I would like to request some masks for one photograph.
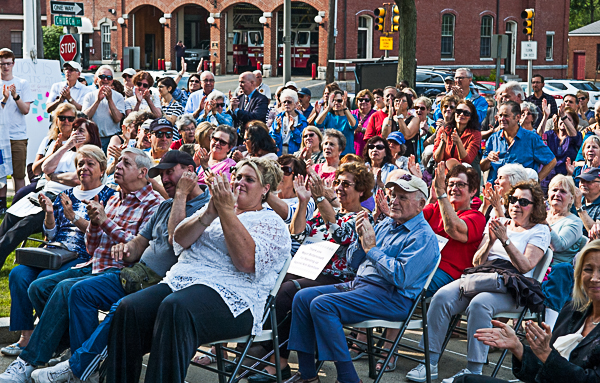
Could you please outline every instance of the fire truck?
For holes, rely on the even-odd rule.
[[[291,38],[291,56],[292,60],[291,65],[292,68],[306,69],[310,70],[312,63],[318,63],[318,44],[319,40],[317,31],[313,31],[309,29],[296,29],[292,31]],[[283,63],[283,32],[281,29],[278,34],[278,67],[282,69]]]

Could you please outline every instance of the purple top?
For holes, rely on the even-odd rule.
[[[547,187],[551,179],[557,174],[567,175],[566,166],[566,159],[569,158],[574,161],[581,146],[583,141],[582,133],[578,131],[576,136],[567,136],[562,142],[553,129],[545,132],[542,136],[542,138],[548,147],[556,157],[556,165],[548,175],[541,183],[543,187]]]
[[[210,167],[211,172],[219,176],[222,173],[226,173],[228,181],[231,181],[230,169],[236,165],[236,163],[232,158],[227,158]],[[205,180],[205,175],[200,166],[198,169],[199,176],[198,174],[198,185],[206,185]]]

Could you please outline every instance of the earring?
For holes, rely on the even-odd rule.
[[[264,194],[262,194],[262,201],[264,202],[266,199],[266,193]]]

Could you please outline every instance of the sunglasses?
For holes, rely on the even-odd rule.
[[[510,196],[509,195],[508,200],[510,204],[516,204],[518,201],[518,203],[521,207],[525,207],[531,204],[533,204],[533,202],[525,198],[518,198],[514,196]]]
[[[303,138],[312,137],[316,135],[317,134],[310,132],[312,133],[308,133],[303,136]]]
[[[339,186],[341,184],[344,189],[348,188],[351,186],[355,185],[355,183],[352,183],[345,180],[341,181],[339,179],[335,179],[337,180],[334,180],[333,185],[335,187]]]
[[[461,109],[456,109],[456,115],[461,115],[461,114],[465,116],[466,117],[471,117],[472,113],[469,111]]]
[[[102,80],[113,80],[113,76],[109,75],[99,75],[98,78]]]
[[[64,116],[61,115],[57,116],[60,121],[63,122],[65,121],[74,122],[74,120],[77,118],[74,116]]]
[[[588,99],[585,97],[581,97],[577,99],[580,101],[584,101]]]
[[[286,100],[282,101],[282,104],[286,105],[289,104],[294,104],[294,102],[290,100]]]
[[[304,98],[305,96],[306,95],[300,94],[298,94],[298,98]]]
[[[168,139],[170,139],[174,136],[173,135],[172,133],[164,132],[153,132],[153,133],[157,138],[162,139],[164,137]]]
[[[217,143],[222,146],[226,146],[230,144],[226,141],[219,138],[213,136],[213,137],[210,138],[216,143]]]
[[[357,101],[360,102],[370,102],[370,99],[368,98],[358,98]]]
[[[225,107],[225,103],[224,102],[222,103],[215,103],[215,107]]]
[[[196,80],[189,80],[189,83],[200,83],[200,81]]]
[[[137,81],[136,86],[139,87],[149,88],[149,84],[147,83],[138,82]]]
[[[456,106],[452,105],[445,105],[441,108],[446,109],[455,110],[456,108]]]
[[[383,150],[385,149],[385,145],[381,144],[370,144],[367,146],[369,150],[375,149],[379,150]]]
[[[414,109],[421,111],[426,111],[427,109],[428,108],[422,106]]]
[[[343,99],[335,99],[332,101],[339,103],[343,103]]]
[[[125,74],[123,74],[122,77],[124,79],[128,79],[133,77],[133,76]]]
[[[78,78],[77,81],[81,83],[85,82],[87,81],[83,78]]]
[[[284,175],[284,176],[288,176],[293,174],[293,170],[291,166],[281,166],[281,170],[283,171]]]

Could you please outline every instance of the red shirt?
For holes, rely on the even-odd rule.
[[[369,139],[375,136],[381,136],[382,130],[383,121],[388,117],[388,113],[381,111],[383,110],[379,110],[373,114],[370,118],[367,124],[365,133],[363,138],[365,142]]]
[[[486,224],[485,216],[477,210],[463,210],[456,213],[468,226],[468,241],[465,243],[452,239],[445,231],[438,202],[434,204],[427,204],[423,210],[424,217],[430,225],[434,233],[450,240],[441,252],[441,259],[439,267],[453,278],[458,279],[466,268],[473,267],[473,258],[481,242]]]
[[[171,150],[179,150],[179,149],[183,144],[183,139],[180,139],[173,142],[172,143],[170,147]]]

